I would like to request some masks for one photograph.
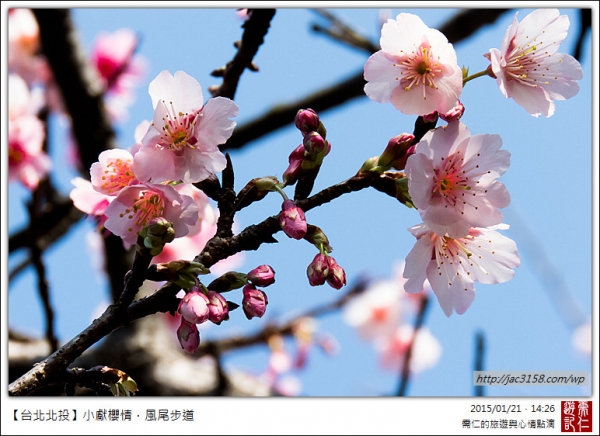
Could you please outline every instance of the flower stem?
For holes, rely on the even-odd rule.
[[[482,76],[486,76],[490,74],[488,74],[488,69],[487,69],[471,75],[463,79],[463,87],[469,81]]]

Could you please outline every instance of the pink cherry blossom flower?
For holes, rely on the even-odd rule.
[[[414,329],[411,325],[405,324],[398,327],[392,336],[386,338],[375,345],[380,354],[381,364],[383,368],[398,372],[402,370],[403,364],[408,350],[413,339]],[[410,372],[416,374],[431,368],[437,364],[442,354],[442,348],[440,343],[431,333],[427,327],[421,327],[414,339],[410,361]]]
[[[124,187],[106,209],[105,214],[108,218],[105,223],[105,228],[109,230],[114,234],[121,237],[126,244],[136,244],[138,232],[153,218],[162,217],[172,222],[176,238],[187,235],[191,226],[196,224],[198,217],[197,205],[191,197],[179,194],[176,189],[169,185],[141,184]]]
[[[115,197],[101,193],[94,189],[94,187],[91,182],[80,177],[76,177],[70,181],[74,186],[69,195],[76,208],[89,215],[98,219],[100,225],[102,225],[106,219],[105,213],[106,209],[110,203]]]
[[[133,167],[135,173],[141,181],[151,180],[155,183],[173,180],[191,183],[202,181],[211,175],[224,169],[226,165],[225,157],[218,147],[230,138],[236,123],[229,119],[237,115],[238,107],[232,100],[222,97],[211,98],[204,106],[202,89],[199,83],[192,77],[182,71],[176,72],[174,76],[167,71],[163,71],[150,83],[149,92],[155,109],[153,122],[142,141],[142,146],[135,156]]]
[[[52,166],[50,158],[42,149],[45,136],[44,125],[31,111],[35,105],[34,101],[24,80],[16,74],[9,74],[8,122],[8,169],[10,181],[19,181],[29,189],[35,189],[39,183],[49,172]]]
[[[368,82],[363,89],[369,98],[380,103],[391,102],[396,109],[408,115],[422,115],[437,111],[444,114],[455,106],[462,91],[462,72],[457,63],[457,57],[453,47],[442,33],[426,26],[418,16],[407,13],[400,13],[395,20],[389,18],[382,28],[380,41],[381,49],[369,57],[364,67],[364,78]]]
[[[147,68],[147,62],[145,58],[135,53],[138,42],[138,38],[132,30],[124,28],[111,32],[102,32],[98,34],[91,55],[91,62],[96,68],[102,80],[106,92],[104,96],[108,112],[114,121],[127,119],[127,109],[133,102],[135,98],[133,90],[140,82]]]
[[[541,114],[547,117],[553,116],[555,109],[554,100],[564,100],[572,97],[578,93],[579,85],[575,82],[583,77],[583,71],[578,61],[570,55],[556,52],[566,36],[570,23],[567,15],[559,15],[558,9],[538,9],[528,15],[519,23],[516,14],[504,37],[501,50],[493,48],[485,55],[491,62],[490,67],[504,96],[512,99],[529,113],[537,118]]]
[[[210,202],[209,197],[201,190],[190,184],[179,184],[174,186],[180,194],[190,196],[195,202],[198,207],[198,221],[194,226],[190,228],[188,236],[192,236],[200,232],[204,226],[209,228],[216,224],[218,218],[217,216],[217,212]]]
[[[93,163],[90,169],[91,180],[92,184],[97,191],[104,194],[115,196],[124,188],[131,185],[139,184],[131,168],[133,161],[133,156],[127,150],[119,149],[104,150],[98,157],[98,162]]]
[[[463,314],[471,304],[475,297],[474,281],[486,284],[494,284],[506,282],[514,276],[514,269],[520,265],[520,258],[515,242],[495,231],[507,229],[508,225],[502,224],[487,228],[471,228],[468,235],[460,238],[451,238],[447,236],[440,236],[431,230],[425,222],[408,229],[417,238],[417,242],[407,256],[403,277],[407,279],[405,290],[410,293],[417,293],[422,291],[425,279],[428,280],[444,312],[449,317],[454,310],[457,314]]]
[[[510,162],[510,152],[500,149],[502,142],[498,135],[479,135],[471,136],[467,127],[458,120],[445,126],[429,131],[415,147],[415,153],[407,159],[406,173],[409,179],[409,193],[422,218],[435,233],[455,238],[468,235],[470,227],[486,227],[501,223],[503,216],[499,209],[507,206],[510,202],[510,196],[505,186],[496,179],[508,169]]]
[[[13,8],[8,10],[8,39],[7,62],[9,71],[20,75],[29,85],[35,82],[46,83],[51,75],[50,70],[44,57],[39,54],[40,45],[38,24],[31,10],[26,8]]]
[[[373,340],[380,337],[387,337],[392,335],[397,328],[402,318],[401,302],[403,289],[398,282],[390,280],[378,280],[369,286],[363,293],[349,301],[346,306],[343,314],[345,322],[349,325],[357,329],[358,334],[365,340]]]

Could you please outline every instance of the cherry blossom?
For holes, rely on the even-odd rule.
[[[178,71],[173,75],[167,71],[163,71],[150,83],[149,92],[155,109],[153,122],[142,140],[142,146],[135,156],[133,167],[135,173],[141,181],[150,181],[157,183],[167,181],[181,181],[185,183],[193,183],[201,181],[213,174],[222,171],[226,165],[225,157],[218,147],[230,138],[236,123],[229,119],[237,115],[238,107],[232,100],[222,97],[211,98],[204,106],[202,89],[199,83],[192,77],[182,71]]]
[[[442,353],[442,346],[436,338],[427,327],[421,327],[414,339],[414,329],[410,324],[405,324],[398,327],[393,335],[376,344],[376,348],[380,354],[381,364],[383,368],[395,371],[401,371],[403,366],[406,354],[413,340],[414,340],[412,347],[411,357],[409,366],[410,372],[416,374],[431,368],[436,365],[440,358]]]
[[[380,103],[391,102],[395,108],[407,115],[422,115],[437,111],[444,114],[455,106],[462,91],[462,72],[457,63],[457,57],[453,47],[442,33],[426,26],[418,16],[407,13],[400,13],[395,20],[389,19],[383,24],[380,41],[381,49],[369,57],[364,67],[364,78],[368,82],[363,89],[369,98]]]
[[[138,42],[138,38],[131,29],[124,28],[111,32],[100,32],[97,37],[90,57],[92,65],[96,67],[106,91],[104,96],[107,109],[113,120],[124,120],[127,116],[127,109],[133,102],[135,98],[133,90],[140,82],[147,68],[147,62],[145,58],[135,53]]]
[[[133,156],[127,150],[119,149],[104,150],[98,157],[98,162],[93,163],[90,169],[91,181],[95,189],[99,192],[108,195],[116,195],[124,188],[130,185],[134,185],[139,183],[132,171],[131,166],[133,162]]]
[[[357,329],[358,334],[366,340],[373,340],[380,337],[387,337],[393,334],[402,320],[402,316],[401,301],[403,292],[403,288],[396,281],[390,280],[378,280],[371,285],[360,295],[349,301],[344,310],[344,319],[347,324]]]
[[[126,244],[136,244],[138,232],[153,218],[162,217],[172,222],[175,232],[175,238],[187,235],[190,227],[194,226],[198,219],[198,207],[192,198],[186,195],[180,195],[175,188],[169,185],[145,184],[127,186],[122,189],[114,200],[110,203],[105,212],[107,219],[104,226],[114,234],[121,237]]]
[[[29,84],[36,82],[46,83],[51,74],[45,58],[39,54],[40,50],[39,27],[31,9],[23,8],[14,8],[8,10],[8,28],[7,63],[10,72],[18,74]]]
[[[76,208],[87,214],[98,218],[101,224],[106,220],[105,213],[106,209],[110,203],[115,197],[97,191],[91,182],[80,177],[76,177],[71,180],[71,182],[74,186],[69,195]]]
[[[20,76],[10,73],[9,78],[8,117],[9,122],[8,129],[8,169],[10,181],[19,181],[29,189],[35,189],[39,183],[49,172],[52,166],[50,158],[42,149],[45,136],[44,124],[31,112],[37,107],[35,99],[31,94],[25,81]]]
[[[486,284],[496,284],[506,282],[514,276],[514,269],[520,265],[520,258],[515,242],[495,231],[508,229],[508,225],[501,224],[487,228],[471,228],[467,236],[459,238],[453,238],[438,235],[430,229],[425,222],[408,229],[418,240],[407,256],[403,277],[407,279],[405,290],[410,293],[422,292],[424,281],[428,280],[444,312],[449,317],[454,310],[457,314],[463,314],[471,304],[475,297],[474,281]]]
[[[497,209],[506,207],[510,202],[510,196],[505,186],[497,180],[510,166],[510,152],[500,149],[503,140],[497,135],[483,134],[472,136],[466,126],[461,121],[454,121],[445,126],[429,131],[415,147],[415,153],[408,158],[406,166],[406,173],[409,179],[409,193],[422,218],[435,233],[453,238],[467,236],[471,227],[487,227],[502,222],[503,214]]]
[[[559,15],[558,9],[538,9],[528,15],[519,23],[516,14],[504,37],[501,50],[493,48],[485,55],[491,62],[490,68],[497,79],[497,84],[505,97],[511,98],[533,116],[537,117],[541,114],[547,117],[553,116],[555,109],[554,100],[564,100],[572,97],[578,93],[579,85],[575,82],[583,78],[583,71],[578,61],[570,55],[556,52],[566,36],[570,23],[567,15]]]

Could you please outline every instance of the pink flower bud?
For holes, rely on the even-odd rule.
[[[307,225],[304,212],[298,207],[296,205],[293,200],[288,200],[283,201],[282,207],[282,211],[279,216],[279,223],[282,230],[290,237],[298,240],[303,238],[307,231]]]
[[[415,138],[412,134],[403,133],[390,139],[384,151],[380,156],[376,165],[383,167],[393,167],[396,169],[400,170],[404,169],[408,156],[412,153],[409,153],[412,143]]]
[[[459,101],[458,101],[456,106],[455,106],[449,111],[444,114],[440,114],[440,118],[441,118],[448,123],[455,121],[460,119],[464,113],[465,109],[464,105]]]
[[[191,291],[186,294],[179,303],[178,311],[187,322],[194,324],[200,324],[208,320],[209,316],[209,300],[207,296],[201,292]],[[197,289],[195,286],[191,289]]]
[[[198,348],[200,344],[200,336],[196,324],[187,322],[182,316],[180,326],[177,331],[177,337],[181,346],[186,352],[191,354],[195,353]]]
[[[275,282],[275,272],[271,266],[267,265],[261,265],[250,271],[247,275],[248,280],[256,286],[269,286]]]
[[[306,151],[310,154],[318,154],[322,152],[326,147],[326,142],[324,138],[318,133],[313,131],[309,133],[304,136],[303,144]]]
[[[209,313],[209,320],[214,323],[218,325],[223,321],[229,319],[229,310],[228,306],[227,301],[220,293],[213,291],[209,291],[208,295],[209,305],[208,303]]]
[[[268,301],[267,296],[264,292],[260,290],[255,288],[254,285],[249,284],[244,287],[243,292],[242,308],[247,318],[250,319],[254,317],[258,317],[260,318],[264,315]]]
[[[314,110],[310,109],[300,109],[297,114],[294,121],[295,125],[300,131],[304,135],[313,131],[317,131],[319,127],[320,121],[318,116]]]
[[[301,165],[303,161],[305,153],[305,149],[303,144],[301,144],[289,155],[289,165],[287,169],[283,172],[282,178],[286,185],[293,185],[298,179],[301,169]]]
[[[336,262],[334,258],[329,256],[327,258],[327,262],[329,269],[326,280],[330,286],[336,289],[339,289],[345,285],[346,285],[346,275],[344,269]]]
[[[309,285],[314,286],[323,285],[327,278],[329,272],[329,268],[326,254],[318,253],[309,265],[307,269],[307,274],[309,281]]]
[[[434,111],[434,112],[427,114],[426,114],[422,116],[424,121],[427,123],[434,123],[438,121],[439,115],[437,111]]]

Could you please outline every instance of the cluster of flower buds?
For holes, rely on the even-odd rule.
[[[282,177],[285,185],[292,185],[305,176],[312,178],[313,182],[324,158],[330,151],[331,147],[330,143],[326,140],[326,130],[315,111],[311,109],[300,109],[297,114],[294,121],[295,125],[303,135],[303,142],[289,155],[289,166],[284,172]]]
[[[220,294],[235,289],[243,288],[241,305],[246,318],[262,317],[265,313],[268,300],[265,292],[257,288],[257,286],[265,287],[275,283],[275,272],[270,265],[260,265],[246,274],[232,271],[224,274],[212,282],[206,287],[201,284],[194,284],[180,301],[177,312],[181,317],[180,325],[177,331],[177,337],[182,349],[191,354],[195,353],[200,344],[200,334],[197,326],[208,321],[218,325],[229,319],[229,313],[240,306],[226,299]]]
[[[346,275],[344,269],[338,264],[334,258],[325,253],[318,253],[309,265],[307,269],[307,275],[311,286],[316,286],[323,285],[326,281],[332,288],[339,289],[346,284]]]
[[[175,231],[172,223],[163,217],[158,217],[150,220],[146,226],[142,228],[139,234],[143,241],[143,246],[150,251],[151,256],[156,256],[161,253],[166,243],[172,242],[175,238]],[[138,247],[139,250],[142,247]]]
[[[178,312],[181,316],[181,324],[177,331],[177,337],[183,349],[190,354],[194,353],[197,349],[200,343],[200,337],[197,325],[205,322],[210,321],[218,325],[223,321],[229,319],[229,306],[227,301],[222,295],[217,292],[209,290],[203,287],[195,285],[191,287],[189,291],[181,300],[178,308]]]

